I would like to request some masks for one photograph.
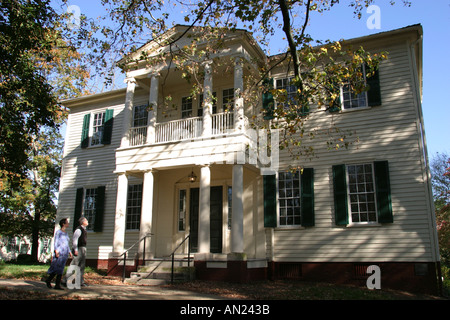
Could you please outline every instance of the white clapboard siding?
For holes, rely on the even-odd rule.
[[[315,154],[309,159],[295,160],[285,151],[280,152],[280,170],[299,165],[314,169],[315,226],[306,228],[267,229],[255,227],[263,224],[262,196],[254,197],[260,208],[256,209],[245,203],[244,230],[251,231],[244,236],[247,248],[261,246],[248,239],[265,239],[263,252],[269,260],[309,262],[394,261],[432,261],[435,241],[432,237],[424,163],[420,141],[419,123],[409,46],[407,42],[398,37],[399,41],[390,40],[383,43],[384,47],[379,48],[379,43],[369,43],[369,47],[388,52],[388,60],[382,62],[379,72],[382,100],[382,106],[331,114],[312,106],[306,124],[306,132],[337,128],[354,132],[347,140],[359,139],[358,143],[351,144],[348,149],[329,150],[326,143],[330,138],[325,134],[317,134],[314,139],[304,138],[303,143],[306,147],[313,145]],[[73,217],[76,189],[80,187],[106,186],[106,197],[103,232],[90,232],[88,236],[88,258],[106,259],[112,250],[117,187],[117,172],[147,170],[151,168],[172,168],[210,162],[223,163],[238,154],[247,141],[240,135],[219,136],[212,139],[191,138],[186,141],[175,143],[162,142],[149,147],[143,146],[120,147],[123,132],[125,89],[85,99],[81,98],[71,101],[65,144],[64,159],[59,201],[58,217]],[[336,164],[372,162],[380,160],[389,160],[391,192],[394,223],[371,227],[340,227],[334,225],[334,207],[332,177],[332,166]],[[171,252],[177,228],[171,222],[175,216],[174,186],[177,180],[174,175],[171,180],[158,180],[155,221],[160,235],[155,245],[160,252]],[[102,111],[106,109],[114,109],[114,124],[111,145],[81,149],[80,145],[84,114]],[[168,107],[163,110],[158,110],[157,121],[169,127],[169,121],[180,119],[182,111]],[[176,102],[190,90],[187,83],[172,89],[169,81],[164,89],[165,94],[170,93]],[[147,104],[148,100],[148,90],[137,86],[133,105]],[[230,79],[224,76],[213,84],[220,97],[221,89],[231,88],[233,74],[229,74]],[[139,232],[127,230],[124,248],[130,247],[138,238]],[[250,116],[255,111],[245,104],[246,115]],[[252,214],[260,220],[254,226],[251,222]],[[286,76],[286,71],[277,68],[277,74]],[[229,127],[232,123],[231,118],[226,118],[224,123]],[[193,105],[194,115],[197,107]]]
[[[113,238],[117,187],[117,176],[114,172],[115,168],[115,149],[119,147],[122,135],[123,110],[125,99],[125,92],[115,95],[111,98],[89,102],[71,107],[69,115],[66,133],[62,177],[60,184],[57,219],[65,217],[69,217],[72,221],[68,232],[72,232],[72,227],[75,204],[76,188],[106,186],[105,199],[105,207],[102,232],[88,232],[87,259],[108,259],[108,255],[112,250],[112,242]],[[99,112],[108,109],[114,109],[114,115],[113,131],[110,145],[89,147],[84,150],[80,147],[84,114]]]
[[[359,139],[359,143],[352,144],[348,150],[328,150],[325,145],[327,136],[317,136],[314,140],[304,139],[305,145],[314,145],[316,157],[301,162],[295,161],[286,153],[280,153],[280,168],[286,168],[293,164],[314,168],[315,226],[311,228],[283,229],[275,229],[272,250],[274,261],[319,262],[323,261],[338,262],[361,261],[432,261],[433,241],[429,220],[430,208],[428,204],[420,142],[421,137],[418,127],[412,73],[406,43],[401,43],[385,49],[389,54],[389,59],[381,64],[379,72],[382,98],[382,106],[336,114],[328,114],[312,107],[305,130],[330,127],[329,123],[332,118],[336,127],[343,131],[352,130]],[[395,223],[371,227],[339,227],[334,225],[334,205],[331,167],[335,164],[372,162],[376,160],[389,160],[392,203]]]

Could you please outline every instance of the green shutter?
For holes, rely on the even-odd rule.
[[[301,177],[301,226],[315,226],[314,209],[314,170],[311,168],[304,168]]]
[[[387,161],[378,161],[374,163],[374,169],[375,177],[376,193],[377,205],[378,223],[393,223],[393,217],[391,201],[390,181],[389,176],[389,167]]]
[[[332,167],[333,173],[334,200],[336,225],[348,225],[348,215],[347,194],[346,173],[346,169],[344,164],[340,165],[336,165]]]
[[[277,209],[276,200],[276,175],[264,175],[263,178],[264,200],[264,227],[272,228],[277,226],[277,216],[276,207]]]
[[[101,232],[103,228],[103,218],[104,214],[105,198],[105,186],[101,186],[97,188],[95,202],[95,215],[94,226],[93,230],[96,232]]]
[[[104,129],[102,139],[102,144],[110,144],[112,135],[113,123],[114,118],[113,117],[113,109],[107,109],[105,112],[105,116]]]
[[[81,143],[81,148],[87,148],[89,144],[89,132],[90,118],[90,114],[86,114],[84,117],[83,122],[82,132]]]
[[[269,91],[273,89],[273,79],[265,79],[263,82],[267,89],[263,92],[262,97],[262,105],[264,114],[263,119],[268,120],[274,119],[274,101],[273,94]]]
[[[367,93],[368,99],[368,106],[377,106],[381,105],[381,97],[380,86],[379,73],[379,69],[375,70],[375,71],[373,76],[366,78],[366,82],[369,87],[369,89]],[[366,69],[367,71],[367,66]]]
[[[82,212],[83,198],[84,193],[84,189],[82,188],[78,188],[76,191],[76,198],[74,215],[73,220],[73,232],[79,226],[79,222],[78,221],[81,216]]]

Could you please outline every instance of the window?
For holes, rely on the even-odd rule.
[[[282,90],[286,90],[286,100],[283,104],[285,108],[289,108],[289,107],[288,103],[293,101],[296,94],[297,89],[294,85],[290,85],[292,78],[283,78],[281,79],[277,79],[276,82],[276,89]]]
[[[301,101],[302,95],[298,93],[298,87],[290,83],[294,79],[291,77],[278,79],[275,81],[276,89],[285,90],[285,98],[279,99],[282,100],[279,104],[283,106],[286,113],[285,117],[288,118],[306,116],[309,112],[309,106],[307,101]],[[301,106],[299,105],[300,101],[302,104]]]
[[[346,82],[341,88],[342,109],[346,110],[355,108],[366,107],[368,106],[367,101],[367,93],[368,92],[364,91],[358,94],[355,94],[352,89],[350,84]],[[366,67],[362,66],[363,75],[364,79],[361,81],[365,83],[365,68]]]
[[[181,116],[183,119],[186,118],[192,117],[192,98],[190,97],[184,97],[182,98],[181,109]]]
[[[133,127],[138,127],[147,126],[148,118],[148,112],[147,105],[140,105],[138,106],[134,106],[133,119]]]
[[[83,216],[87,219],[89,223],[88,230],[92,230],[95,232],[101,232],[103,228],[103,217],[105,209],[105,204],[106,190],[105,186],[100,186],[96,188],[77,188],[76,193],[75,207],[73,221],[73,228],[74,232],[79,225],[78,221],[81,216]]]
[[[129,142],[130,146],[141,145],[146,143],[147,137],[148,112],[147,105],[141,105],[137,106],[134,106],[133,111],[133,124],[129,134]]]
[[[111,144],[112,133],[113,125],[113,109],[107,109],[103,112],[94,113],[92,117],[90,113],[84,115],[81,139],[81,148],[87,148],[90,144],[91,146],[102,145],[106,145]]]
[[[339,97],[332,106],[330,106],[329,112],[337,112],[341,110],[354,110],[359,108],[379,106],[382,104],[381,98],[380,81],[379,70],[377,69],[368,76],[367,70],[370,70],[364,64],[362,68],[364,79],[362,80],[367,86],[369,90],[357,94],[353,91],[349,83],[345,83],[341,86],[336,86],[337,89],[339,87]]]
[[[367,92],[362,92],[358,94],[356,94],[351,90],[351,86],[348,84],[346,84],[341,87],[342,93],[343,109],[345,110],[362,107],[367,107]]]
[[[98,113],[94,114],[93,124],[92,126],[93,130],[91,142],[91,146],[93,145],[97,145],[101,144],[102,140],[103,132],[104,127],[105,113]]]
[[[350,207],[350,217],[352,223],[377,222],[375,195],[373,168],[372,164],[361,164],[359,165],[347,165],[348,194],[348,198]]]
[[[197,113],[197,116],[201,117],[203,114],[203,94],[201,94],[200,93],[198,102],[199,101]],[[212,111],[213,114],[217,113],[217,96],[216,92],[213,92]]]
[[[224,112],[227,111],[233,111],[234,107],[234,88],[230,88],[230,89],[223,90],[222,95],[222,107]]]
[[[368,163],[345,165],[346,164],[334,165],[332,168],[333,177],[335,221],[336,225],[360,224],[393,223],[393,214],[391,198],[389,166],[387,161],[376,161],[372,163]]]
[[[97,189],[95,188],[90,188],[85,190],[84,209],[84,216],[88,221],[89,225],[87,226],[87,230],[93,230],[94,224],[95,224],[96,202]]]
[[[185,231],[186,229],[186,210],[187,202],[186,204],[187,195],[187,191],[186,189],[182,189],[180,190],[179,191],[179,196],[178,215],[178,231]]]
[[[301,225],[300,194],[300,178],[299,173],[297,170],[295,173],[289,172],[279,172],[278,177],[278,192],[279,214],[279,226],[288,226]]]
[[[264,206],[264,227],[293,227],[298,226],[307,227],[311,227],[315,225],[314,200],[314,168],[303,168],[302,172],[298,171],[294,172],[279,172],[278,175],[263,175]]]
[[[227,191],[228,209],[228,217],[227,222],[228,220],[228,230],[231,230],[232,222],[232,187],[230,186],[229,185]]]
[[[128,188],[127,202],[126,219],[126,230],[139,230],[140,228],[141,213],[142,199],[142,192],[143,184],[136,184],[134,185],[129,185]]]

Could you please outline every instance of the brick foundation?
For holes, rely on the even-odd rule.
[[[381,276],[380,281],[381,289],[393,289],[419,293],[438,295],[440,294],[440,287],[437,270],[440,266],[435,263],[414,263],[410,262],[388,263],[311,263],[285,262],[269,262],[267,268],[247,268],[247,261],[226,261],[226,267],[208,267],[208,261],[195,261],[194,265],[196,269],[196,278],[200,280],[242,282],[254,281],[267,279],[272,280],[292,280],[356,285],[365,287],[368,279],[371,275],[366,272],[369,265],[375,265],[379,267]]]
[[[369,264],[379,266],[381,275],[380,281],[381,289],[393,289],[411,292],[438,295],[442,293],[439,278],[440,263],[428,262],[424,263],[404,262],[391,262],[355,263],[349,262],[336,263],[268,262],[266,267],[249,267],[249,262],[245,260],[211,261],[195,260],[194,265],[196,272],[196,279],[210,281],[222,281],[243,283],[251,281],[270,280],[292,280],[355,285],[365,287],[367,280],[371,274],[366,273]],[[114,276],[123,276],[123,267],[117,259],[102,260],[88,259],[87,265],[101,269],[107,269],[107,274]],[[131,272],[136,271],[137,267],[143,261],[135,261],[135,265],[126,265],[126,278]]]
[[[382,289],[387,289],[406,290],[404,291],[440,295],[440,285],[438,279],[438,271],[440,267],[438,263],[389,262],[377,263],[378,262],[368,263],[297,263],[271,262],[269,265],[269,279],[287,279],[322,282],[341,284],[351,284],[361,286],[366,286],[367,279],[372,275],[366,272],[369,265],[375,265],[379,267],[381,275],[380,283]]]

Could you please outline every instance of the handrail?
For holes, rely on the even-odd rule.
[[[186,240],[189,239],[190,242],[190,233],[189,235],[185,237],[181,243],[176,247],[170,255],[165,256],[159,264],[144,278],[146,278],[150,277],[155,271],[163,262],[167,261],[169,260],[165,258],[171,257],[172,264],[171,267],[171,282],[173,285],[174,271],[174,257],[175,253]],[[189,241],[188,248],[188,267],[190,267],[190,243]]]
[[[143,261],[145,265],[145,254],[146,250],[145,245],[145,239],[152,236],[154,234],[150,233],[148,233],[140,239],[136,241],[133,245],[126,250],[120,255],[117,257],[119,258],[122,256],[124,256],[123,261],[124,261],[123,268],[122,281],[123,283],[125,279],[126,269],[126,264],[127,252],[132,249],[135,245],[141,243],[139,242],[144,241],[143,254]]]
[[[174,272],[174,256],[177,249],[188,239],[190,239],[190,233],[175,249],[172,253],[172,257],[171,274],[171,284],[173,284]],[[190,241],[188,244],[188,269],[190,266]]]

